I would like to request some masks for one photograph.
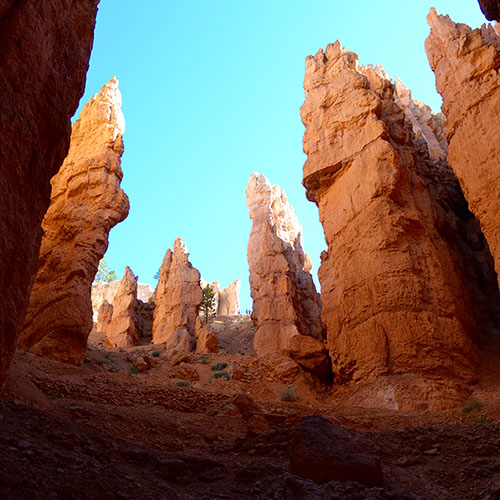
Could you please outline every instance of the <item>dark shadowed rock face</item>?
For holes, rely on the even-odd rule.
[[[290,447],[291,469],[292,473],[312,480],[318,483],[325,483],[331,481],[355,481],[369,485],[377,485],[382,483],[382,473],[379,449],[374,442],[359,432],[336,425],[320,415],[313,415],[304,418],[292,435]]]
[[[500,22],[500,0],[479,0],[481,10],[487,19],[491,21],[495,20]]]
[[[22,2],[0,0],[0,169],[0,225],[2,229],[0,239],[0,281],[2,288],[0,303],[0,384],[11,358],[24,315],[37,266],[37,258],[42,233],[40,225],[50,200],[50,178],[56,173],[68,151],[71,130],[70,119],[84,90],[85,80],[92,43],[98,0],[80,0],[74,3],[63,0],[26,0]]]

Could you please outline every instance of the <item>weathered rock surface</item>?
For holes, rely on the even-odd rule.
[[[498,167],[500,160],[500,149],[499,130],[495,125],[500,114],[500,25],[494,28],[490,25],[474,30],[463,24],[456,24],[447,16],[440,15],[432,8],[428,18],[431,31],[426,43],[426,49],[430,64],[436,76],[436,86],[443,98],[442,109],[447,118],[447,138],[449,145],[449,164],[459,180],[471,210],[478,219],[494,258],[496,272],[500,273],[500,220],[498,216],[500,212],[500,171]]]
[[[79,118],[73,125],[70,150],[59,172],[52,180],[51,202],[42,224],[44,232],[40,253],[38,270],[32,291],[23,329],[19,338],[20,345],[31,350],[34,354],[77,365],[82,363],[85,355],[87,338],[93,326],[91,296],[92,282],[97,271],[99,262],[107,249],[109,230],[127,216],[129,207],[128,198],[120,187],[122,176],[120,161],[123,150],[124,119],[121,110],[121,95],[118,89],[118,81],[113,77],[83,108]]]
[[[153,344],[166,343],[167,353],[176,350],[192,351],[195,345],[195,327],[199,309],[202,299],[202,290],[200,286],[200,273],[190,263],[186,245],[179,236],[175,241],[173,249],[167,251],[160,269],[160,275],[155,294],[155,308],[153,326]]]
[[[85,80],[92,43],[98,0],[83,0],[77,3],[58,0],[28,0],[21,2],[0,2],[0,109],[0,189],[2,193],[0,205],[0,255],[1,259],[0,276],[2,291],[0,302],[0,385],[11,359],[23,321],[37,267],[37,260],[42,234],[40,225],[50,201],[50,178],[56,173],[68,151],[71,128],[70,118],[74,114],[84,90]]]
[[[478,330],[473,312],[481,309],[482,297],[476,302],[470,297],[477,284],[467,284],[465,255],[469,255],[458,229],[459,219],[450,206],[453,200],[449,193],[438,203],[440,191],[454,185],[451,171],[441,159],[440,133],[430,142],[431,126],[419,130],[414,121],[421,125],[427,121],[403,102],[406,98],[379,69],[358,66],[356,54],[346,50],[337,42],[306,59],[305,91],[307,98],[300,112],[305,125],[304,150],[309,157],[304,166],[304,182],[308,198],[317,203],[328,247],[323,255],[319,276],[322,287],[322,315],[337,383],[370,382],[383,375],[410,373],[416,377],[435,376],[471,382],[475,377],[476,350],[474,342]],[[432,120],[432,126],[438,126],[438,120]],[[442,178],[447,182],[440,188]]]
[[[98,321],[95,330],[105,334],[112,319],[113,315],[113,311],[114,307],[106,300],[104,300],[99,307],[98,316]]]
[[[119,347],[130,347],[138,344],[140,335],[137,316],[137,279],[131,270],[127,265],[119,288],[114,298],[112,318],[105,330],[106,336],[106,344],[110,346]]]
[[[324,335],[321,319],[321,304],[310,273],[310,261],[302,246],[302,229],[292,208],[289,204],[283,189],[270,183],[263,174],[252,173],[246,191],[246,201],[253,224],[248,245],[248,259],[250,271],[250,283],[253,306],[252,319],[257,328],[254,341],[255,351],[260,356],[290,349],[290,340],[297,335],[307,335],[322,341]]]
[[[320,484],[332,481],[356,481],[368,485],[379,485],[383,482],[380,452],[374,442],[359,432],[334,424],[327,419],[320,415],[311,415],[303,418],[301,422],[293,432],[290,447],[291,469],[292,473],[312,480]]]
[[[220,348],[219,340],[212,329],[210,324],[205,323],[199,316],[196,322],[195,331],[196,345],[195,352],[200,353],[218,353]]]
[[[487,19],[491,21],[495,20],[500,23],[500,0],[479,0],[481,10]]]
[[[105,300],[111,304],[113,304],[114,298],[120,285],[120,280],[109,282],[94,282],[92,285],[91,299],[92,303],[94,322],[97,322],[97,314],[100,306],[103,302]],[[144,303],[148,303],[154,295],[154,292],[150,285],[145,283],[137,283],[137,299]]]
[[[217,312],[217,316],[231,316],[238,315],[240,311],[240,305],[239,296],[241,283],[240,280],[234,280],[228,287],[222,288],[219,292],[219,296]]]

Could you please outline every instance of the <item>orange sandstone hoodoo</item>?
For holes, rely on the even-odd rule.
[[[474,381],[477,352],[475,344],[479,328],[476,319],[488,305],[476,278],[480,265],[475,252],[459,234],[467,231],[465,222],[474,219],[446,162],[446,146],[441,128],[441,118],[431,114],[427,107],[414,101],[401,83],[392,84],[382,68],[357,66],[358,54],[347,51],[337,42],[306,59],[305,87],[306,99],[300,113],[305,125],[304,150],[308,157],[304,167],[304,182],[308,199],[317,204],[328,247],[323,254],[319,277],[322,289],[322,318],[327,330],[327,344],[331,355],[336,382],[360,389],[350,400],[356,405],[400,408],[446,407],[458,403],[467,393],[466,384]],[[471,238],[478,240],[482,236],[471,222]]]
[[[93,326],[91,296],[92,283],[98,268],[98,264],[107,249],[109,230],[128,215],[129,205],[128,198],[120,187],[122,178],[121,161],[123,146],[124,119],[121,110],[121,95],[118,89],[118,81],[113,77],[83,108],[79,118],[73,125],[70,150],[59,172],[52,180],[52,193],[50,205],[42,224],[44,232],[40,253],[39,266],[32,292],[23,330],[20,335],[19,344],[35,354],[61,361],[78,365],[84,361],[88,336]]]
[[[21,2],[0,2],[0,138],[0,228],[0,280],[2,291],[0,298],[0,385],[14,352],[18,334],[22,326],[31,288],[37,268],[37,260],[42,234],[40,225],[50,201],[50,179],[60,167],[68,151],[71,129],[70,119],[77,107],[84,90],[86,73],[92,45],[98,0],[85,0],[70,2],[59,0],[25,0]]]

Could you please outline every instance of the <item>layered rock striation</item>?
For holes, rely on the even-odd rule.
[[[337,42],[306,59],[305,91],[307,98],[300,112],[305,125],[304,150],[308,157],[304,167],[304,182],[308,199],[317,204],[328,247],[323,254],[319,277],[322,288],[322,317],[327,329],[327,342],[337,383],[369,383],[385,375],[394,377],[382,387],[372,387],[381,396],[373,399],[369,405],[408,408],[421,404],[437,407],[443,404],[435,387],[446,380],[469,383],[475,379],[477,325],[475,313],[487,307],[476,276],[469,276],[466,266],[470,263],[474,270],[480,270],[483,253],[475,254],[464,232],[477,241],[481,236],[476,227],[466,228],[470,215],[457,183],[445,161],[446,148],[440,128],[441,119],[413,101],[401,84],[393,85],[381,68],[359,67],[357,54],[347,51]],[[424,402],[408,401],[406,392],[411,394],[412,384],[421,385]],[[403,384],[397,384],[395,376],[409,375]]]
[[[440,15],[432,8],[427,20],[432,29],[426,43],[426,50],[431,67],[435,74],[437,91],[443,96],[442,112],[447,116],[446,134],[449,145],[449,164],[459,180],[471,210],[478,219],[494,259],[496,272],[500,273],[500,220],[498,216],[500,212],[500,144],[498,127],[495,126],[500,115],[500,26],[493,27],[489,25],[474,30],[463,24],[456,24],[447,16]]]
[[[106,342],[109,346],[127,348],[138,344],[140,335],[138,320],[138,310],[137,291],[138,287],[137,280],[131,269],[127,266],[113,302],[113,310],[111,319],[105,328]]]
[[[284,190],[276,185],[272,185],[263,174],[252,173],[246,191],[246,201],[253,224],[248,245],[248,258],[250,273],[250,285],[253,302],[252,319],[256,327],[254,346],[258,356],[280,352],[290,352],[292,339],[296,336],[309,336],[321,346],[324,334],[321,318],[321,302],[310,273],[311,263],[302,246],[302,229],[292,207],[288,203]]]
[[[118,81],[113,77],[83,108],[79,118],[73,125],[70,150],[59,172],[52,180],[52,191],[51,202],[42,224],[44,234],[40,251],[38,270],[32,291],[23,329],[19,339],[20,345],[38,355],[77,365],[83,362],[86,350],[86,342],[93,325],[92,316],[91,291],[93,280],[98,268],[98,264],[107,249],[109,232],[113,226],[125,219],[129,209],[128,198],[120,187],[122,177],[121,162],[123,147],[124,118],[121,109],[121,95],[118,89]]]
[[[171,352],[175,350],[192,351],[195,346],[195,329],[199,308],[202,301],[202,290],[200,286],[200,273],[190,263],[186,245],[183,242],[181,237],[176,237],[173,249],[167,250],[160,271],[160,275],[155,294],[155,306],[152,335],[154,344],[165,343],[167,352]]]
[[[0,226],[2,230],[0,240],[0,280],[2,287],[0,302],[0,385],[14,351],[18,334],[21,328],[37,266],[37,260],[42,234],[40,225],[50,201],[50,179],[60,167],[68,151],[71,129],[70,119],[77,107],[84,90],[85,80],[92,45],[98,0],[83,0],[79,2],[26,0],[22,2],[0,2],[0,129],[0,189],[2,193],[0,204]]]

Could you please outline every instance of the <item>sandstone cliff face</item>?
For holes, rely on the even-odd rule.
[[[397,90],[380,68],[358,67],[356,54],[345,50],[338,41],[306,59],[305,91],[306,99],[301,111],[306,130],[304,137],[304,151],[309,156],[304,166],[304,182],[308,198],[317,203],[329,250],[323,254],[319,276],[322,287],[322,315],[337,383],[370,382],[383,375],[413,374],[414,383],[423,376],[469,382],[474,379],[476,322],[472,313],[480,307],[469,296],[460,244],[450,242],[459,237],[457,229],[458,219],[444,199],[442,208],[437,201],[441,177],[452,184],[452,174],[443,161],[445,145],[438,130],[432,138],[433,127],[439,128],[439,118],[429,119],[427,110],[410,101],[402,88]],[[412,390],[411,384],[390,384],[380,389],[386,395],[377,404],[396,408],[411,407],[418,402],[403,400]],[[437,393],[429,390],[427,404],[437,408],[442,404]]]
[[[217,316],[232,316],[240,314],[240,305],[239,296],[241,283],[240,280],[234,280],[229,286],[224,288],[219,291],[219,298],[217,312]]]
[[[0,204],[0,256],[3,263],[0,267],[0,281],[2,288],[0,303],[0,385],[13,354],[19,330],[22,326],[31,288],[37,267],[37,259],[42,233],[40,225],[50,201],[50,178],[56,173],[68,151],[71,127],[70,120],[84,91],[85,80],[92,43],[98,0],[86,0],[70,3],[60,0],[28,0],[21,2],[0,2],[0,133],[0,190],[2,194]]]
[[[481,10],[487,19],[491,21],[495,20],[500,22],[500,0],[479,0]]]
[[[99,306],[105,301],[113,304],[115,296],[120,286],[121,281],[117,280],[112,282],[94,282],[92,285],[91,297],[94,322],[97,322]],[[141,283],[137,283],[137,299],[145,303],[149,303],[149,302],[153,296],[154,292],[149,284]]]
[[[113,315],[113,305],[106,300],[104,300],[99,307],[98,314],[98,319],[95,331],[105,334],[112,319]]]
[[[42,224],[44,234],[40,251],[39,265],[19,343],[35,354],[78,365],[83,362],[86,350],[86,341],[92,327],[91,287],[99,262],[107,249],[109,230],[127,216],[129,207],[128,198],[120,187],[122,176],[120,161],[123,150],[124,119],[121,110],[121,96],[116,78],[112,78],[83,108],[79,118],[73,125],[70,150],[59,172],[52,180],[52,191],[51,202]]]
[[[253,224],[248,245],[248,259],[250,271],[250,283],[253,306],[252,319],[257,328],[254,341],[256,351],[259,356],[290,349],[290,340],[297,335],[307,335],[322,341],[324,335],[321,320],[321,304],[310,273],[310,261],[302,247],[302,229],[284,192],[279,186],[271,184],[264,175],[252,173],[246,191],[246,201]]]
[[[500,171],[498,167],[500,159],[500,143],[498,129],[495,125],[500,114],[500,27],[484,26],[480,29],[472,30],[466,25],[453,23],[448,16],[440,16],[433,8],[427,18],[432,30],[426,42],[426,49],[430,64],[436,76],[436,86],[443,98],[442,110],[447,117],[447,138],[449,145],[449,164],[459,180],[471,210],[478,219],[494,258],[496,272],[500,272],[500,198]]]
[[[160,269],[160,275],[155,294],[155,308],[153,326],[153,344],[166,343],[167,353],[175,350],[192,351],[195,345],[195,327],[199,309],[202,299],[202,290],[200,286],[200,273],[190,263],[186,245],[179,236],[175,241],[173,249],[167,251]]]
[[[130,347],[138,344],[140,334],[138,324],[137,311],[138,307],[137,298],[137,280],[131,269],[127,266],[119,287],[113,302],[113,311],[111,320],[105,329],[107,345],[117,347]]]

